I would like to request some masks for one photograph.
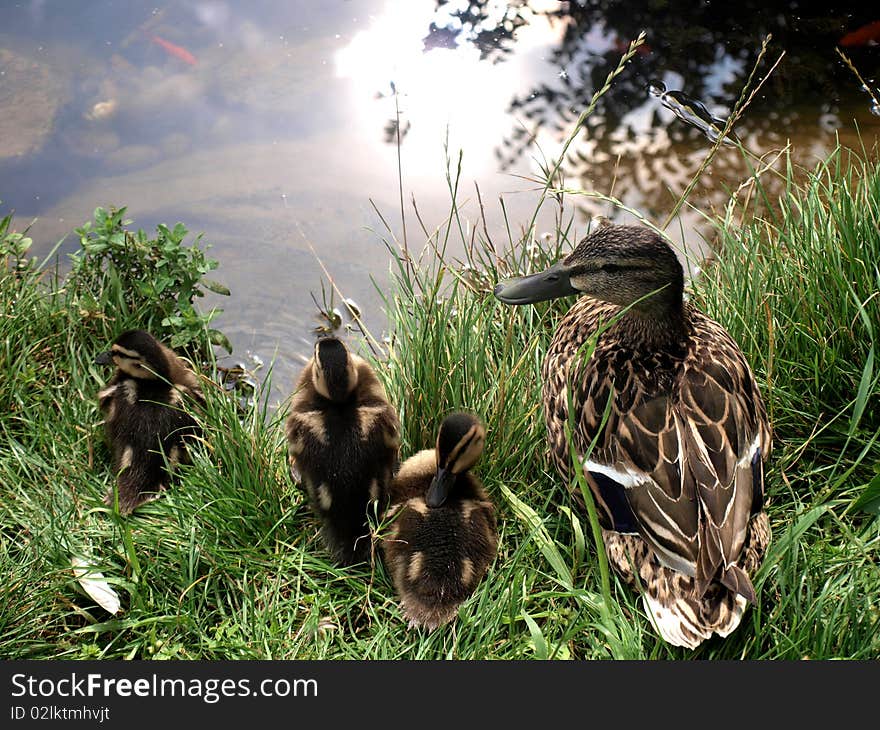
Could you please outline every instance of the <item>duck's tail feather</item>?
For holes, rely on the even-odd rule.
[[[654,626],[663,639],[673,645],[694,648],[714,634],[725,638],[739,626],[747,603],[755,600],[754,589],[748,575],[757,571],[770,540],[770,525],[765,513],[760,513],[751,519],[750,534],[741,556],[739,565],[725,571],[724,580],[712,582],[702,594],[696,590],[695,578],[664,567],[640,536],[603,530],[603,536],[609,561],[616,571],[628,584],[640,584],[643,591],[643,605]]]
[[[725,638],[739,626],[747,601],[743,596],[722,589],[720,596],[706,597],[699,599],[689,597],[665,595],[653,595],[647,591],[643,596],[643,602],[646,612],[655,628],[664,640],[673,645],[694,649],[715,633]]]
[[[134,458],[132,449],[125,449],[116,463],[118,471],[115,487],[111,486],[104,498],[104,503],[112,508],[116,502],[116,493],[118,489],[118,504],[120,514],[127,515],[143,504],[157,498],[161,492],[165,490],[167,481],[162,456],[157,452],[140,453]]]
[[[720,578],[721,583],[735,593],[743,597],[750,603],[756,603],[756,597],[755,590],[751,581],[747,574],[736,565],[732,565],[722,571]]]

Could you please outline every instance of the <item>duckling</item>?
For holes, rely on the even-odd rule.
[[[369,501],[376,501],[381,514],[387,499],[387,489],[397,464],[399,445],[399,424],[397,415],[374,371],[366,361],[349,351],[339,339],[329,336],[316,341],[313,355],[300,374],[291,402],[291,408],[286,425],[289,458],[293,477],[304,485],[314,513],[320,521],[323,542],[336,562],[345,565],[369,560],[372,549],[368,517]]]
[[[383,553],[401,603],[401,609],[411,628],[419,626],[432,630],[448,622],[456,615],[459,605],[473,593],[495,556],[498,543],[494,506],[478,478],[469,472],[481,455],[485,441],[485,429],[480,420],[470,413],[456,412],[447,416],[441,424],[435,448],[419,451],[403,463],[391,486],[391,504],[383,521],[392,521],[388,536],[382,542]]]
[[[724,328],[683,299],[684,271],[674,251],[659,234],[642,226],[606,225],[591,233],[564,259],[543,272],[499,283],[494,295],[503,302],[516,305],[584,293],[559,322],[542,365],[543,407],[552,461],[583,507],[583,499],[573,478],[565,425],[571,423],[574,442],[602,523],[605,547],[610,562],[626,583],[642,585],[645,610],[664,641],[693,649],[714,634],[726,637],[739,625],[746,605],[757,600],[750,576],[760,565],[770,539],[770,524],[764,508],[764,464],[771,450],[771,429],[759,390],[744,354]],[[583,348],[595,336],[595,348],[588,359]],[[610,398],[607,422],[602,422]]]
[[[172,467],[186,459],[185,438],[201,433],[196,420],[183,407],[184,397],[192,397],[198,402],[204,401],[198,378],[170,348],[159,342],[146,331],[135,329],[124,332],[116,338],[109,351],[99,354],[95,364],[115,364],[116,372],[107,384],[98,394],[99,406],[104,415],[105,434],[112,452],[113,468],[117,475],[119,511],[126,516],[142,504],[155,498],[168,486],[170,475],[165,463]],[[111,487],[103,502],[109,506],[115,504],[114,491]]]

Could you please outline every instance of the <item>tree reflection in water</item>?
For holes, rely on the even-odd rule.
[[[789,137],[810,141],[806,154],[816,152],[814,140],[830,137],[865,102],[857,83],[834,51],[842,36],[877,20],[877,12],[824,2],[686,2],[669,0],[641,3],[612,0],[557,2],[523,0],[499,4],[491,0],[437,0],[437,14],[424,40],[425,52],[472,43],[486,62],[502,63],[517,46],[517,31],[542,15],[565,30],[547,60],[559,73],[510,99],[508,110],[517,122],[495,150],[502,170],[515,165],[534,142],[562,142],[633,38],[646,29],[648,39],[589,117],[563,162],[564,177],[584,188],[608,192],[613,176],[615,196],[641,209],[648,216],[661,219],[697,171],[711,142],[697,129],[678,120],[647,89],[654,78],[704,104],[714,116],[725,118],[736,102],[757,57],[763,38],[771,33],[773,40],[761,70],[764,74],[783,49],[786,55],[735,127],[738,136],[749,149],[758,154],[784,146]],[[724,203],[730,193],[726,185],[737,184],[748,171],[740,151],[723,148],[690,198],[701,209]],[[845,49],[868,79],[878,72],[880,57],[875,38]],[[585,213],[612,215],[614,211],[604,201],[584,200]]]

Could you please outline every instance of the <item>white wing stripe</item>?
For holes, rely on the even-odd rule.
[[[737,462],[737,466],[742,466],[751,462],[760,445],[760,433],[758,433],[740,460]]]
[[[598,473],[608,477],[624,487],[630,489],[650,481],[650,479],[646,474],[629,469],[623,470],[603,464],[585,458],[583,466],[589,471]]]

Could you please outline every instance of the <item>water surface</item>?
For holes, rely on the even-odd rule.
[[[880,57],[879,39],[865,38],[842,46],[868,83],[865,90],[833,50],[844,38],[876,19],[871,12],[815,3],[656,3],[648,9],[621,2],[446,2],[431,0],[355,0],[279,2],[231,0],[177,2],[32,0],[0,4],[0,197],[3,211],[14,208],[19,229],[31,221],[37,251],[44,251],[89,218],[94,207],[126,205],[138,228],[183,221],[222,263],[215,276],[233,290],[216,324],[230,336],[238,358],[252,350],[268,362],[277,355],[275,386],[283,394],[311,349],[325,266],[345,295],[356,301],[377,337],[387,328],[378,290],[388,286],[389,257],[382,238],[401,240],[399,168],[402,178],[410,246],[423,245],[411,200],[429,229],[441,224],[449,211],[445,156],[463,154],[462,199],[465,214],[477,220],[475,183],[479,185],[492,238],[508,239],[498,197],[502,195],[516,236],[527,223],[538,199],[532,178],[542,161],[557,154],[574,123],[632,38],[646,29],[646,41],[568,150],[562,168],[568,185],[611,194],[660,223],[701,163],[712,142],[647,91],[652,78],[685,92],[723,120],[733,108],[767,33],[774,34],[757,75],[763,76],[784,50],[784,57],[736,126],[736,135],[757,156],[791,143],[795,159],[810,166],[839,139],[848,144],[874,144],[880,120],[870,109]],[[724,148],[690,201],[708,214],[747,176],[747,166],[738,150]],[[692,251],[704,250],[697,211],[687,209],[669,230]],[[580,231],[593,214],[628,219],[600,199],[569,199]],[[550,209],[534,233],[537,240],[553,223]],[[394,230],[389,234],[374,206]],[[70,236],[61,251],[75,247]]]

